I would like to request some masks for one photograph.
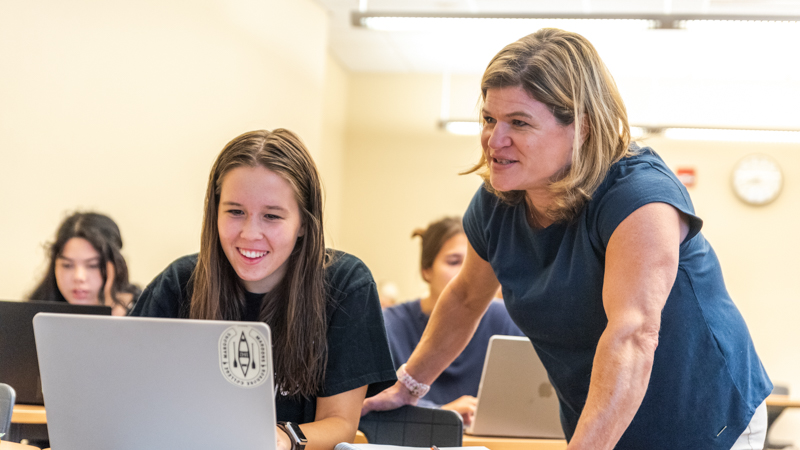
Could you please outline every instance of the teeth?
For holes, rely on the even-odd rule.
[[[496,158],[494,159],[496,163],[506,165],[504,164],[509,164],[513,162],[512,160],[502,159],[498,159]]]
[[[265,251],[263,252],[247,251],[249,250],[238,249],[241,254],[246,257],[251,258],[257,258],[265,256],[268,252]]]

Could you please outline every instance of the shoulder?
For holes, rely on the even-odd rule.
[[[463,218],[463,224],[464,230],[470,244],[479,256],[485,260],[489,260],[489,248],[497,244],[497,239],[502,239],[510,233],[503,232],[516,224],[515,217],[517,213],[518,206],[508,204],[490,192],[482,185],[474,195]]]
[[[178,317],[191,295],[190,281],[197,262],[197,254],[182,257],[174,261],[150,282],[136,302],[130,315],[139,316],[164,317]]]
[[[605,179],[593,196],[586,209],[586,221],[597,231],[597,236],[602,242],[606,243],[617,226],[634,211],[647,204],[659,202],[669,204],[688,217],[692,236],[701,230],[702,222],[695,214],[694,208],[687,190],[656,152],[647,147],[641,148],[636,145],[634,155],[625,158],[612,165]]]
[[[597,194],[602,195],[612,190],[614,186],[622,185],[631,186],[631,194],[647,195],[651,192],[666,189],[672,194],[688,200],[688,193],[678,179],[659,155],[651,147],[639,147],[633,144],[634,154],[619,161],[612,165],[604,181],[598,190]]]
[[[366,265],[360,259],[353,255],[338,250],[328,249],[326,255],[328,259],[328,263],[325,270],[325,276],[329,295],[337,296],[343,294],[347,294],[370,285],[374,286],[374,280],[370,271]]]

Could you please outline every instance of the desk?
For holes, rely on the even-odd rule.
[[[511,438],[482,436],[464,435],[462,446],[484,446],[491,450],[562,450],[566,449],[567,445],[566,441],[562,439],[542,439],[520,438]]]
[[[40,448],[27,445],[4,441],[0,441],[0,450],[38,450]]]
[[[46,424],[47,422],[45,410],[44,406],[16,404],[14,407],[11,420],[12,423],[23,424]]]
[[[800,407],[800,399],[795,398],[791,398],[787,395],[782,395],[772,394],[767,397],[765,401],[767,406],[776,406],[781,407],[796,408]]]

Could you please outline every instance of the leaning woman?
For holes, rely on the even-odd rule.
[[[464,347],[500,283],[509,314],[533,344],[557,392],[568,449],[747,449],[763,447],[767,423],[764,401],[773,387],[756,353],[745,322],[727,292],[718,258],[700,231],[702,226],[685,188],[655,151],[631,143],[626,111],[614,81],[592,45],[582,35],[545,28],[505,47],[489,64],[482,79],[482,157],[476,168],[485,180],[467,209],[463,223],[470,244],[462,269],[443,291],[419,345],[410,357],[398,383],[379,399],[367,401],[364,411],[416,402],[421,390],[415,383],[430,384]]]
[[[376,286],[368,268],[355,256],[324,248],[321,183],[315,164],[299,138],[287,129],[248,132],[230,141],[217,158],[209,178],[199,254],[178,258],[148,285],[131,315],[137,316],[266,322],[270,326],[273,338],[277,421],[298,424],[307,441],[307,450],[331,449],[339,442],[354,440],[362,401],[391,385],[396,378],[388,348]],[[277,431],[279,449],[300,449],[282,422]]]

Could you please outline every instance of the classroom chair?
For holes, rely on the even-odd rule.
[[[9,432],[13,410],[15,403],[15,390],[9,385],[0,383],[0,440]]]
[[[361,418],[358,429],[363,432],[369,443],[374,444],[397,445],[415,447],[430,447],[434,445],[441,447],[457,447],[462,445],[463,429],[463,423],[459,414],[454,411],[428,408],[408,405],[389,411],[372,411]]]

